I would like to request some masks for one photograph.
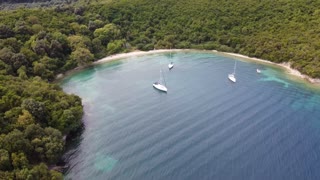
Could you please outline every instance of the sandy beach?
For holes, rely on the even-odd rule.
[[[320,79],[312,78],[299,72],[298,70],[291,68],[291,67],[290,63],[280,63],[282,64],[275,63],[270,61],[257,58],[254,58],[239,54],[233,53],[221,52],[214,50],[205,50],[185,49],[158,49],[160,50],[141,51],[137,50],[132,52],[116,54],[114,55],[108,56],[99,60],[94,62],[93,65],[107,62],[116,60],[130,57],[135,56],[140,56],[144,55],[160,53],[169,52],[193,51],[202,51],[207,52],[218,53],[224,55],[241,58],[241,59],[264,64],[269,64],[281,67],[285,69],[287,73],[294,76],[302,79],[310,83],[320,85]],[[64,75],[60,74],[57,77],[57,79],[61,79]],[[77,71],[83,68],[75,68],[77,69],[71,71]],[[68,74],[70,73],[65,73]]]
[[[116,54],[114,55],[108,56],[97,61],[92,64],[98,64],[107,62],[119,59],[126,58],[134,56],[139,56],[143,55],[152,54],[168,52],[188,51],[190,51],[192,50],[182,49],[162,49],[158,50],[142,51],[137,50],[132,52]]]
[[[221,52],[224,54],[230,55],[236,57],[242,58],[243,59],[247,59],[251,61],[274,65],[279,66],[285,69],[288,74],[298,77],[307,81],[313,84],[320,84],[320,79],[316,78],[312,78],[302,73],[295,69],[291,68],[291,64],[287,62],[281,63],[280,64],[276,63],[270,61],[257,58],[254,58],[239,54],[233,53],[227,53]]]

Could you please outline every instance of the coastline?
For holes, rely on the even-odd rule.
[[[286,62],[282,63],[276,63],[266,60],[247,56],[235,53],[223,52],[218,51],[214,50],[207,50],[187,49],[161,49],[157,50],[143,51],[137,50],[126,53],[121,53],[105,57],[92,63],[91,65],[82,67],[78,67],[62,74],[58,74],[56,77],[56,81],[58,81],[67,75],[71,73],[76,72],[90,66],[104,63],[112,61],[130,57],[135,56],[141,56],[151,54],[163,53],[168,52],[183,52],[198,51],[217,53],[228,56],[235,57],[254,62],[265,64],[273,65],[284,68],[287,74],[291,75],[312,84],[316,85],[320,85],[320,79],[318,78],[311,78],[310,76],[303,74],[297,70],[292,68],[290,63]]]
[[[69,70],[63,73],[57,74],[54,81],[52,82],[59,82],[65,77],[73,73],[80,71],[84,69],[95,65],[113,61],[130,57],[135,56],[141,56],[151,54],[161,53],[168,52],[190,51],[192,51],[193,50],[189,49],[158,49],[160,50],[156,50],[144,51],[136,50],[129,52],[125,53],[121,53],[108,56],[93,62],[94,63],[85,66],[77,67],[74,69]]]
[[[94,64],[92,65],[99,64],[103,63],[120,59],[125,58],[131,57],[134,56],[139,56],[151,54],[161,53],[168,52],[191,51],[193,50],[189,49],[160,49],[158,50],[143,51],[137,50],[130,52],[126,53],[122,53],[109,56],[108,56],[92,63]]]
[[[285,69],[287,74],[297,77],[308,82],[312,84],[319,85],[320,85],[320,79],[318,78],[313,78],[307,75],[303,74],[297,70],[291,67],[291,65],[289,62],[277,63],[272,62],[267,60],[251,57],[239,54],[233,53],[221,52],[222,54],[226,54],[232,56],[241,58],[250,60],[250,61],[262,63],[269,64],[284,68]]]

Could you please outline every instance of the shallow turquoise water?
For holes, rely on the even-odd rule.
[[[320,179],[320,93],[288,79],[277,69],[252,63],[237,61],[237,83],[233,84],[227,78],[227,74],[233,71],[234,59],[210,53],[200,52],[178,52],[171,55],[167,53],[133,57],[96,66],[74,74],[63,80],[62,87],[67,92],[79,95],[83,100],[85,111],[84,120],[85,130],[64,156],[69,168],[65,175],[65,179],[138,179],[182,179],[241,179],[246,180],[267,179]],[[168,89],[167,94],[156,91],[152,86],[153,82],[159,79],[159,68],[163,70]],[[166,66],[171,60],[176,64],[170,72]],[[263,70],[261,74],[256,73],[257,66]]]

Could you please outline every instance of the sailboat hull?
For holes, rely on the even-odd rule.
[[[172,69],[174,65],[175,64],[170,63],[168,66],[169,69]]]
[[[167,88],[163,85],[162,84],[158,84],[154,83],[153,86],[155,88],[160,91],[167,92]]]
[[[235,83],[236,82],[236,78],[235,78],[234,74],[229,74],[228,77],[229,80]]]

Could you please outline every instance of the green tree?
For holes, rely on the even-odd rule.
[[[31,32],[30,28],[26,22],[22,20],[17,20],[19,21],[16,21],[14,30],[17,34],[21,34],[22,36],[22,34],[26,35],[27,34],[31,34]]]
[[[82,115],[82,111],[80,107],[75,107],[68,109],[64,110],[58,121],[59,126],[59,130],[68,132],[77,129],[81,124],[80,118]]]
[[[98,28],[104,27],[103,26],[104,22],[100,20],[95,20],[93,21],[89,21],[88,28],[90,31],[93,31],[97,29]]]
[[[20,51],[20,53],[24,54],[28,62],[27,64],[30,65],[35,61],[40,58],[39,57],[33,50],[32,52],[32,50],[25,47],[22,47]]]
[[[98,38],[94,38],[92,41],[92,46],[93,52],[96,57],[96,58],[100,58],[104,56],[105,54],[105,49],[102,44],[100,40]]]
[[[68,41],[70,42],[70,47],[71,45],[72,50],[75,50],[79,48],[87,48],[91,46],[91,42],[89,38],[87,37],[77,35],[73,35],[68,37]]]
[[[77,62],[78,66],[81,66],[86,65],[93,61],[94,60],[94,56],[93,55],[88,49],[84,48],[78,48],[73,52],[72,52],[70,57],[73,61]]]
[[[16,53],[18,54],[14,54],[11,58],[11,64],[14,71],[16,71],[22,66],[26,66],[27,64],[28,63],[26,58],[24,54],[20,53]]]
[[[94,31],[94,37],[100,39],[100,40],[103,45],[107,45],[109,41],[115,40],[119,38],[120,38],[120,31],[118,27],[114,24],[110,23],[111,24],[106,24],[103,28],[99,28]]]
[[[38,55],[42,56],[47,54],[47,52],[49,52],[50,45],[48,41],[44,39],[38,39],[40,40],[35,40],[32,44],[32,48],[34,52]]]
[[[27,79],[28,77],[26,73],[26,67],[25,66],[21,66],[17,71],[19,78],[23,79]]]
[[[11,28],[4,24],[0,24],[0,38],[7,38],[12,37],[14,36],[14,32]]]
[[[29,179],[51,179],[51,175],[50,171],[49,171],[47,166],[43,163],[39,163],[41,164],[35,166],[30,170],[30,174],[28,176],[32,177]]]
[[[33,116],[29,113],[30,112],[24,109],[22,110],[22,114],[20,115],[19,116],[16,123],[17,128],[22,129],[26,128],[27,126],[35,123]]]
[[[27,139],[32,140],[37,138],[41,139],[41,137],[45,136],[45,133],[42,127],[38,124],[31,124],[28,126],[27,127],[24,132],[24,135]]]
[[[4,149],[0,149],[0,171],[6,171],[11,169],[11,166],[10,159],[8,151]]]
[[[6,47],[0,50],[0,60],[1,60],[6,63],[6,64],[11,65],[11,60],[14,55],[14,54],[11,49],[10,49]]]
[[[27,168],[29,164],[29,163],[24,153],[12,153],[11,156],[12,162],[12,166],[13,164],[14,169],[20,169]]]
[[[31,26],[31,30],[33,34],[36,34],[44,30],[44,27],[42,25],[38,24],[34,24]]]
[[[8,65],[1,60],[0,61],[0,75],[3,75],[10,74],[10,73],[12,70],[11,66]]]
[[[3,142],[2,148],[6,150],[10,153],[16,152],[23,151],[27,153],[30,152],[31,148],[31,145],[29,140],[25,139],[25,138],[22,132],[18,130],[15,129],[9,133],[4,137]]]
[[[5,48],[5,47],[10,49],[12,52],[17,53],[21,50],[20,49],[22,46],[23,45],[22,42],[13,37],[12,38],[2,39],[0,39],[0,49]]]
[[[46,136],[42,138],[42,140],[44,143],[44,148],[46,160],[48,160],[48,162],[56,162],[60,156],[63,151],[64,147],[64,143],[63,141],[61,132],[53,128],[49,127],[44,129]]]
[[[1,171],[0,169],[0,177],[5,180],[13,180],[14,178],[14,174],[12,172],[8,171]]]
[[[31,98],[23,100],[22,104],[22,108],[23,108],[30,112],[35,119],[36,120],[39,122],[43,123],[47,123],[47,112],[46,108],[44,104],[35,100]]]
[[[112,54],[121,52],[122,48],[123,49],[125,41],[123,40],[114,40],[116,41],[112,41],[108,43],[107,50],[108,54]]]
[[[33,70],[34,74],[40,76],[40,77],[44,76],[46,72],[46,68],[44,64],[42,63],[40,63],[36,61],[36,62],[33,63]]]

